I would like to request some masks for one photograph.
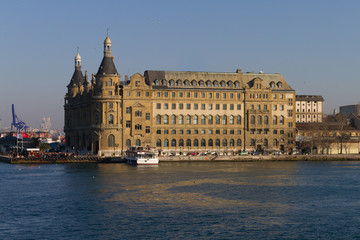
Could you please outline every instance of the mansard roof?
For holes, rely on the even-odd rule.
[[[113,60],[113,57],[108,57],[104,56],[97,73],[97,75],[107,74],[106,75],[110,74],[111,75],[118,74],[118,73]]]
[[[243,88],[247,86],[251,87],[252,86],[251,82],[257,78],[261,79],[263,85],[268,87],[273,90],[284,91],[294,91],[282,76],[282,75],[277,73],[273,74],[255,73],[243,73],[239,71],[235,73],[221,72],[203,72],[181,71],[167,71],[147,70],[144,74],[147,84],[152,85],[158,85],[158,87],[162,87],[166,85],[164,82],[174,81],[176,82],[180,80],[184,83],[186,80],[191,82],[195,81],[198,83],[203,80],[205,83],[210,80],[213,84],[215,80],[219,83],[223,81],[227,84],[226,87],[228,88],[230,87]],[[156,81],[160,81],[163,83],[159,85],[156,84]],[[232,86],[227,83],[231,82],[235,85]],[[202,87],[208,87],[206,83]],[[189,87],[193,87],[195,85],[191,84]],[[239,82],[236,87],[235,82]],[[197,84],[197,86],[201,86],[201,84]]]
[[[296,101],[324,101],[324,98],[320,95],[296,95]]]

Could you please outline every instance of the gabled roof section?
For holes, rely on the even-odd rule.
[[[263,80],[262,84],[265,86],[270,87],[270,84],[273,83],[275,84],[275,87],[271,89],[273,90],[294,91],[282,76],[281,74],[277,73],[243,73],[243,80],[246,84],[250,85],[252,80],[256,78],[259,78]]]
[[[102,74],[109,75],[113,75],[118,74],[118,73],[113,60],[113,57],[106,57],[104,56],[97,73],[97,75],[104,75]]]

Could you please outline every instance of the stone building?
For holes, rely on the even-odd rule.
[[[322,122],[323,120],[323,104],[324,100],[322,96],[316,95],[296,95],[296,122]]]
[[[233,73],[201,72],[160,71],[148,70],[143,75],[137,73],[129,78],[125,75],[125,81],[121,81],[111,54],[111,42],[108,36],[104,42],[104,56],[98,71],[89,82],[86,71],[84,76],[81,69],[81,59],[78,53],[75,58],[75,71],[68,87],[68,91],[65,97],[65,131],[67,145],[75,149],[90,151],[104,155],[120,155],[125,151],[127,146],[138,145],[156,147],[162,154],[214,151],[224,154],[235,154],[241,151],[290,151],[294,148],[295,140],[295,92],[280,74],[244,73],[239,69]]]

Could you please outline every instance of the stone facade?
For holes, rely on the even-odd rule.
[[[314,95],[296,95],[296,122],[322,122],[323,120],[323,104],[324,100],[322,96]]]
[[[234,73],[158,71],[148,70],[142,75],[137,73],[129,78],[125,75],[125,81],[121,81],[111,55],[111,40],[107,37],[104,43],[104,57],[97,74],[92,76],[91,85],[85,72],[85,78],[81,71],[81,59],[78,53],[75,59],[75,71],[65,96],[65,130],[67,145],[75,149],[91,151],[103,155],[121,155],[129,145],[146,145],[155,147],[164,154],[213,151],[222,154],[235,154],[241,151],[291,151],[295,145],[295,92],[280,74],[244,73],[239,69]]]

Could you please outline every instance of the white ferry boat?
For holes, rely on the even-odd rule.
[[[125,159],[129,164],[142,165],[158,165],[159,161],[157,154],[153,151],[150,151],[150,148],[146,147],[137,146],[133,146],[128,148],[128,149],[125,153]]]

